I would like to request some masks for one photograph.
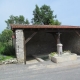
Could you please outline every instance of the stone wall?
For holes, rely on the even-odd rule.
[[[58,50],[56,50],[57,48],[56,43],[56,39],[54,38],[52,34],[43,32],[39,32],[26,44],[26,48],[27,54],[26,52],[27,55],[32,54],[49,54],[50,52],[54,52]],[[74,32],[65,32],[61,34],[61,42],[63,45],[63,49],[64,51],[69,50],[74,53],[80,54],[80,45],[79,47],[80,43],[80,37]],[[26,32],[25,34],[26,38],[27,38],[34,32]]]
[[[38,32],[26,45],[27,56],[29,54],[49,54],[51,52],[56,51],[56,42],[53,36],[51,35],[53,34],[41,32]],[[26,38],[32,34],[33,32],[31,34],[28,32],[26,32]]]
[[[80,54],[80,36],[75,32],[65,32],[61,34],[61,41],[63,45],[63,50],[69,50],[73,53],[75,53]]]

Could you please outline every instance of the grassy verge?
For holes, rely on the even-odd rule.
[[[14,58],[15,57],[9,56],[1,55],[0,53],[0,62],[5,61],[5,60]]]

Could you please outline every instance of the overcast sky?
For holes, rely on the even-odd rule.
[[[80,26],[80,0],[0,0],[0,34],[6,27],[6,25],[5,20],[9,19],[9,16],[12,15],[17,16],[22,15],[30,21],[31,21],[31,20],[33,16],[32,13],[33,15],[33,11],[35,8],[36,3],[39,7],[40,7],[45,4],[50,6],[53,11],[54,9],[54,14],[57,14],[57,18],[62,24],[63,25],[71,25]]]

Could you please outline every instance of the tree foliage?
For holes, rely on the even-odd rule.
[[[15,51],[12,45],[12,34],[13,34],[11,30],[7,29],[6,29],[3,31],[2,32],[0,35],[0,54],[7,55],[15,55],[14,52]]]
[[[9,19],[5,21],[7,25],[7,29],[10,29],[10,24],[29,24],[29,23],[28,19],[25,19],[23,15],[17,16],[15,16],[11,15]]]
[[[3,32],[2,30],[2,34],[0,34],[0,42],[5,43],[9,42],[11,40],[12,36],[12,34],[13,34],[11,30],[7,29],[6,28]]]
[[[37,4],[36,7],[33,12],[34,19],[33,17],[32,20],[32,24],[37,24],[50,25],[48,24],[53,25],[60,25],[61,24],[56,18],[58,17],[55,15],[53,15],[53,11],[51,10],[50,6],[44,5],[43,6],[39,8]]]

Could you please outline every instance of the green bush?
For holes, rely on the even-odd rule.
[[[13,46],[12,45],[4,44],[0,44],[0,54],[5,55],[11,56],[15,56],[15,50]]]
[[[5,47],[3,46],[1,46],[0,49],[0,54],[3,53],[4,53],[4,51]]]
[[[51,51],[50,56],[53,56],[58,53],[56,52],[52,52]]]
[[[12,59],[14,57],[9,56],[5,56],[0,54],[0,62],[3,61],[4,61],[8,59]]]
[[[15,52],[13,47],[10,45],[6,45],[8,46],[5,46],[3,54],[6,55],[14,55]]]

